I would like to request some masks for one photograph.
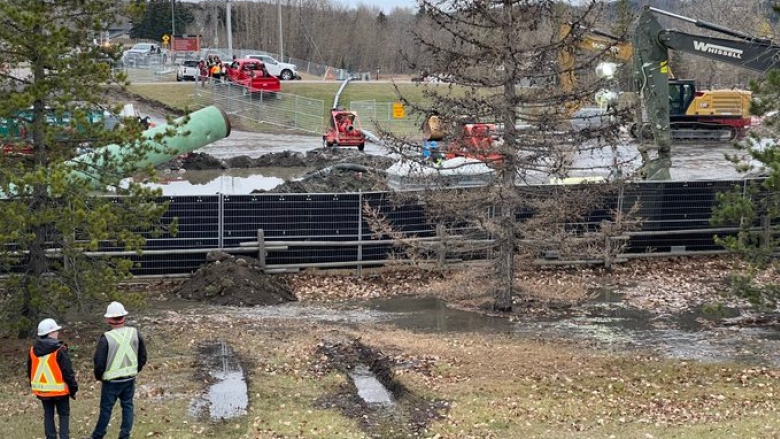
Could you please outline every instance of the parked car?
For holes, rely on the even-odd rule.
[[[200,74],[199,64],[199,60],[185,60],[178,66],[176,79],[179,83],[184,80],[197,80]]]
[[[266,68],[270,73],[272,75],[284,80],[301,79],[300,75],[297,72],[297,66],[293,64],[281,62],[278,61],[274,58],[268,55],[256,54],[247,55],[247,58],[260,60],[264,63]]]
[[[144,55],[155,54],[161,53],[161,48],[157,45],[153,43],[138,43],[134,45],[128,50],[124,53],[135,53]]]
[[[262,61],[254,59],[237,59],[232,61],[227,69],[227,77],[228,81],[234,84],[242,86],[244,94],[259,93],[259,92],[274,93],[279,92],[281,88],[279,79],[268,72],[265,67]]]
[[[157,63],[164,63],[167,57],[167,51],[163,51],[159,46],[153,43],[137,43],[128,50],[124,51],[121,60],[122,64],[125,66],[133,67],[141,65],[147,65]]]

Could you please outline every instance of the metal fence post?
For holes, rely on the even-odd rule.
[[[293,115],[294,115],[293,122],[293,124],[295,128],[299,128],[298,116],[299,110],[298,111],[299,103],[299,96],[295,94],[295,100]]]
[[[260,268],[264,273],[266,265],[266,252],[264,238],[264,230],[259,228],[257,232],[258,250],[258,259]]]
[[[358,213],[357,217],[358,225],[358,242],[362,241],[362,234],[363,236],[362,227],[362,222],[363,224],[362,215],[362,207],[363,203],[362,196],[362,191],[358,191]],[[357,276],[360,277],[362,276],[362,264],[360,264],[362,261],[362,252],[363,248],[362,244],[359,244],[358,247],[357,259],[359,263],[357,266]]]
[[[222,194],[218,194],[218,247],[221,251],[224,247],[224,226],[225,222],[224,195]]]

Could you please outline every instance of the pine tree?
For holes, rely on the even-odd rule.
[[[117,16],[119,3],[112,0],[56,1],[8,0],[0,3],[0,56],[5,68],[0,77],[0,120],[5,121],[4,145],[28,149],[30,155],[0,154],[0,268],[6,277],[1,322],[21,335],[34,326],[41,316],[61,316],[69,309],[83,309],[116,297],[118,282],[129,277],[132,262],[127,259],[89,256],[88,252],[111,246],[124,250],[139,250],[145,241],[142,232],[162,231],[160,221],[168,206],[154,201],[161,194],[135,183],[121,184],[123,178],[136,173],[151,174],[152,169],[136,169],[135,162],[149,152],[151,142],[138,143],[143,127],[133,118],[124,119],[117,129],[106,129],[106,113],[118,114],[119,110],[109,103],[111,91],[125,84],[125,77],[110,68],[118,54],[94,44],[92,40],[111,25]],[[134,146],[123,150],[125,157],[95,151],[91,161],[79,153],[112,144]],[[112,188],[118,197],[104,196],[105,188]]]
[[[556,186],[543,190],[537,184],[571,176],[576,169],[574,158],[589,151],[608,149],[618,141],[617,125],[608,122],[583,130],[573,130],[568,110],[593,99],[595,92],[608,84],[592,75],[598,59],[592,54],[577,62],[573,69],[582,76],[576,89],[567,91],[558,82],[567,72],[559,64],[559,54],[566,50],[576,50],[582,37],[579,27],[563,36],[559,31],[563,23],[578,23],[591,28],[600,14],[596,1],[580,8],[568,8],[557,2],[520,0],[486,1],[453,1],[444,3],[421,1],[419,12],[421,24],[415,28],[416,45],[423,56],[408,55],[408,60],[421,59],[411,68],[448,84],[424,87],[425,102],[413,102],[402,98],[410,111],[435,116],[449,136],[441,141],[441,150],[466,150],[466,157],[483,159],[496,169],[496,180],[483,188],[460,191],[435,190],[415,197],[424,197],[426,209],[435,224],[450,225],[462,234],[468,232],[476,245],[484,245],[484,237],[493,239],[491,268],[480,273],[476,288],[492,295],[492,309],[499,311],[512,311],[515,301],[529,299],[528,292],[518,285],[515,275],[516,263],[528,264],[544,252],[555,251],[562,257],[575,257],[586,248],[584,236],[564,226],[566,221],[575,221],[593,208],[610,185]],[[498,138],[487,146],[473,146],[466,127],[474,122],[495,131]],[[397,139],[405,148],[398,152],[408,151],[409,139]],[[407,155],[408,160],[420,161],[419,156]],[[453,286],[462,291],[464,285]]]
[[[750,88],[753,94],[750,111],[752,115],[764,117],[764,124],[759,130],[752,132],[746,141],[735,144],[736,152],[727,156],[741,172],[754,174],[765,178],[746,179],[743,186],[735,187],[733,191],[717,194],[718,204],[713,213],[711,223],[716,226],[729,226],[738,228],[737,233],[717,236],[716,241],[739,256],[746,265],[737,269],[731,278],[731,285],[734,293],[747,299],[760,310],[773,310],[780,301],[780,286],[759,281],[757,273],[770,267],[777,271],[776,251],[778,243],[778,220],[780,216],[780,147],[777,138],[780,122],[776,115],[780,107],[780,70],[772,69],[762,81],[751,81]]]

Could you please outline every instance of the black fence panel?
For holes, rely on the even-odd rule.
[[[146,249],[189,249],[198,248],[205,249],[218,247],[220,238],[219,228],[220,214],[219,209],[220,195],[211,195],[209,196],[186,196],[166,197],[159,200],[169,203],[169,208],[164,217],[162,222],[168,222],[175,217],[178,221],[178,233],[174,236],[166,234],[159,238],[151,238],[147,240]]]
[[[242,196],[224,196],[224,247],[238,247],[243,242],[256,242],[258,230],[262,229],[268,246],[275,241],[357,241],[360,218],[359,194],[259,194]],[[267,259],[268,264],[290,264],[352,261],[357,260],[357,249],[353,247],[295,247],[283,252],[269,252]]]
[[[722,249],[714,241],[714,233],[701,230],[715,228],[709,223],[715,206],[717,193],[730,191],[742,182],[728,181],[697,181],[695,182],[649,182],[632,185],[626,188],[623,198],[623,208],[625,212],[632,206],[638,206],[637,217],[642,220],[642,232],[659,232],[651,235],[633,237],[629,243],[628,253],[669,252],[674,250],[699,251]],[[676,232],[690,230],[690,233],[662,233],[665,232]]]
[[[419,202],[409,201],[401,203],[390,193],[369,193],[362,196],[362,206],[363,210],[361,232],[361,239],[365,241],[394,239],[399,234],[407,238],[420,238],[436,236],[435,226],[429,223],[423,204]],[[367,261],[387,259],[393,257],[403,257],[405,248],[391,244],[362,246],[362,258]]]
[[[170,205],[164,221],[176,218],[179,224],[178,234],[148,237],[145,250],[153,252],[130,258],[137,263],[134,273],[139,275],[191,273],[204,263],[208,250],[230,248],[232,252],[257,256],[257,250],[235,251],[243,245],[257,245],[258,229],[263,231],[266,246],[271,247],[277,242],[287,241],[304,242],[311,241],[313,245],[289,246],[285,249],[270,249],[265,260],[270,265],[286,264],[359,263],[404,256],[405,249],[392,243],[371,245],[372,241],[399,238],[427,238],[436,236],[437,227],[426,214],[424,200],[407,196],[402,203],[391,193],[349,193],[345,194],[267,194],[184,196],[164,197],[159,200]],[[642,222],[641,231],[629,240],[627,253],[722,250],[713,238],[715,234],[723,236],[733,232],[716,231],[710,220],[719,193],[741,188],[744,181],[696,181],[692,182],[642,182],[600,192],[596,198],[589,193],[590,208],[575,219],[561,219],[571,231],[596,231],[603,222],[614,221],[616,211],[629,212],[636,206],[634,217]],[[567,189],[549,186],[527,188],[529,195],[562,196],[564,190],[591,190],[586,187]],[[490,236],[447,223],[448,232],[484,240]],[[531,209],[516,213],[517,221],[526,221],[533,213]],[[324,241],[337,242],[355,242],[348,245],[318,245]],[[103,246],[102,251],[118,251],[123,249]]]

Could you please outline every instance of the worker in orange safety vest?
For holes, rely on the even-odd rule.
[[[54,418],[55,409],[59,417],[59,439],[70,439],[69,422],[69,398],[75,399],[78,391],[78,386],[68,353],[67,345],[58,339],[61,328],[54,319],[46,318],[39,323],[37,333],[38,337],[29,352],[28,363],[28,372],[32,393],[41,400],[44,411],[44,427],[46,439],[57,439],[57,431]]]

